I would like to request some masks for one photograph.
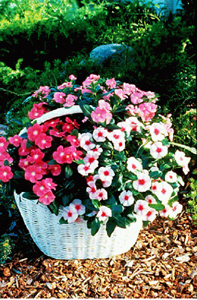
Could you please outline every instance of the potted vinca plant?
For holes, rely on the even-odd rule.
[[[74,75],[70,75],[68,80],[56,87],[42,86],[32,94],[31,98],[33,106],[26,117],[17,123],[22,125],[20,132],[9,137],[0,137],[0,176],[1,184],[6,186],[14,192],[16,202],[26,225],[33,239],[41,250],[49,256],[56,258],[92,258],[107,257],[125,252],[130,249],[135,242],[142,225],[146,225],[155,219],[157,215],[173,219],[182,211],[182,206],[178,201],[178,194],[180,186],[184,184],[180,173],[188,174],[190,157],[186,157],[184,152],[177,148],[173,142],[173,130],[170,116],[163,116],[157,104],[157,97],[153,91],[143,91],[132,84],[117,81],[113,78],[105,80],[98,75],[91,74],[81,84],[77,84],[77,79]]]

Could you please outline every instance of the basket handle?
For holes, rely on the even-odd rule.
[[[37,122],[37,124],[41,124],[47,121],[56,117],[60,117],[65,115],[69,115],[79,113],[83,113],[79,105],[74,105],[74,106],[67,108],[62,107],[46,113],[40,117],[34,120],[38,121]],[[27,132],[27,130],[28,129],[24,128],[20,131],[19,136]]]

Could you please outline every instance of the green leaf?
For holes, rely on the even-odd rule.
[[[162,163],[160,167],[161,172],[162,171],[166,169],[170,169],[171,167],[171,165],[166,163]]]
[[[73,129],[71,133],[70,134],[71,136],[75,136],[78,137],[78,130],[77,129]]]
[[[100,225],[100,221],[96,218],[92,221],[91,226],[91,235],[93,236],[97,233],[99,229],[101,224]]]
[[[73,172],[70,166],[68,164],[65,168],[65,176],[66,178],[70,178],[73,174]]]
[[[114,230],[116,226],[116,222],[112,219],[110,218],[107,223],[106,226],[107,235],[110,237]]]
[[[7,160],[4,161],[4,166],[9,166],[9,161]]]
[[[48,206],[48,207],[52,213],[55,213],[53,214],[58,215],[59,209],[59,208],[56,202],[55,201],[51,202]]]
[[[178,143],[172,142],[171,143],[171,144],[179,147],[185,149],[194,154],[197,155],[197,149],[193,147],[186,146]]]
[[[38,200],[38,196],[36,195],[32,192],[24,192],[23,195],[23,197],[29,200]]]
[[[92,201],[93,206],[98,210],[100,206],[100,202],[98,200],[94,199]]]
[[[149,174],[151,178],[157,179],[158,178],[162,176],[162,172],[156,171],[151,171],[153,172],[149,172],[151,173]]]
[[[82,159],[80,159],[78,160],[77,161],[75,160],[72,161],[78,164],[85,164],[84,160]]]
[[[68,223],[63,217],[59,220],[59,224],[68,224]]]
[[[171,145],[170,144],[170,143],[167,138],[166,138],[162,140],[162,145],[167,146]]]
[[[73,180],[66,180],[64,183],[64,188],[67,189],[72,189],[75,185],[75,181]]]
[[[68,195],[64,195],[62,198],[62,202],[63,206],[67,206],[69,204],[70,198]]]
[[[123,212],[124,209],[122,205],[113,205],[111,208],[113,212],[113,215],[117,214],[118,212],[118,214],[122,212]]]
[[[149,204],[150,207],[158,211],[160,211],[164,209],[166,207],[161,203],[158,203],[154,204]]]
[[[31,122],[27,122],[26,121],[25,126],[27,129],[33,126]]]
[[[89,119],[91,117],[91,113],[93,110],[93,109],[90,105],[86,104],[79,103],[80,107],[82,110],[85,116],[87,116]]]
[[[57,162],[53,159],[49,161],[48,164],[49,165],[57,165]]]
[[[146,227],[148,226],[149,222],[150,221],[143,221],[143,226]]]
[[[105,204],[108,205],[114,205],[114,207],[117,203],[116,199],[113,194],[110,195],[109,193],[109,196],[107,200],[105,200]]]

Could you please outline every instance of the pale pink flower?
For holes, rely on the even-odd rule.
[[[131,191],[126,191],[126,190],[122,192],[121,193],[119,196],[120,203],[124,206],[129,206],[133,204],[134,203],[134,199],[133,195]]]
[[[117,95],[121,100],[126,99],[127,96],[125,92],[121,89],[115,89],[115,95]]]
[[[96,216],[98,216],[96,217],[100,220],[98,221],[105,221],[109,218],[107,217],[110,217],[112,216],[112,212],[110,208],[105,206],[101,206],[99,209],[99,211]]]
[[[76,80],[78,78],[72,74],[70,76],[69,74],[69,79],[72,80]]]
[[[168,151],[168,147],[163,145],[162,142],[156,142],[152,144],[150,148],[150,154],[151,154],[153,158],[158,159],[159,159],[167,155]]]
[[[62,105],[65,107],[73,107],[71,106],[75,105],[75,101],[77,100],[77,96],[70,94],[68,94],[66,98],[65,103]]]
[[[123,83],[123,87],[122,85],[123,89],[123,92],[128,95],[130,95],[130,94],[135,92],[136,90],[136,86],[133,84]]]
[[[138,179],[134,181],[133,180],[133,185],[134,189],[135,189],[140,192],[144,192],[149,190],[151,186],[151,179],[148,174],[148,170],[146,173],[144,169],[144,172],[140,173],[137,173],[137,175]]]
[[[93,121],[97,123],[102,122],[100,123],[106,122],[106,124],[109,124],[112,118],[112,114],[108,111],[104,110],[106,109],[102,109],[99,107],[97,107],[94,112],[93,110],[91,113],[91,117]]]
[[[46,98],[49,94],[51,90],[50,89],[48,86],[40,86],[38,90],[37,90],[31,95],[34,97],[36,97],[41,94],[43,98]]]
[[[134,157],[129,157],[127,161],[127,167],[128,171],[133,172],[135,174],[139,173],[138,172],[138,171],[142,171],[143,168],[141,163]]]
[[[151,121],[152,119],[155,115],[155,113],[157,109],[157,105],[153,103],[149,102],[144,102],[139,105],[139,112],[138,110],[139,115],[145,123],[146,122]]]
[[[142,99],[144,95],[142,92],[135,92],[130,95],[130,99],[133,104],[138,104],[144,101],[142,100],[144,99]]]

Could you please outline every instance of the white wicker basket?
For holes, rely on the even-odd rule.
[[[47,256],[57,259],[81,259],[106,258],[127,252],[136,242],[139,232],[142,227],[142,222],[139,218],[136,223],[131,223],[126,229],[117,227],[110,237],[107,236],[105,225],[102,225],[96,235],[92,236],[90,231],[87,227],[86,220],[79,223],[63,224],[59,225],[59,220],[61,216],[61,211],[59,216],[52,214],[46,206],[36,200],[29,200],[20,195],[14,193],[16,202],[25,224],[32,238],[40,250]]]
[[[92,236],[90,231],[87,227],[86,220],[79,223],[63,224],[59,225],[59,220],[61,217],[61,210],[59,215],[52,214],[46,206],[36,200],[30,200],[23,197],[21,192],[20,196],[14,192],[16,202],[25,224],[33,240],[41,251],[48,256],[58,259],[72,259],[105,258],[127,252],[136,242],[139,232],[142,227],[142,221],[139,219],[126,228],[122,228],[116,227],[110,238],[107,235],[105,224],[101,227],[95,236]],[[81,108],[77,105],[69,108],[60,108],[47,113],[37,119],[37,123],[40,124],[53,118],[82,112]],[[21,135],[27,131],[26,127],[18,134]]]

